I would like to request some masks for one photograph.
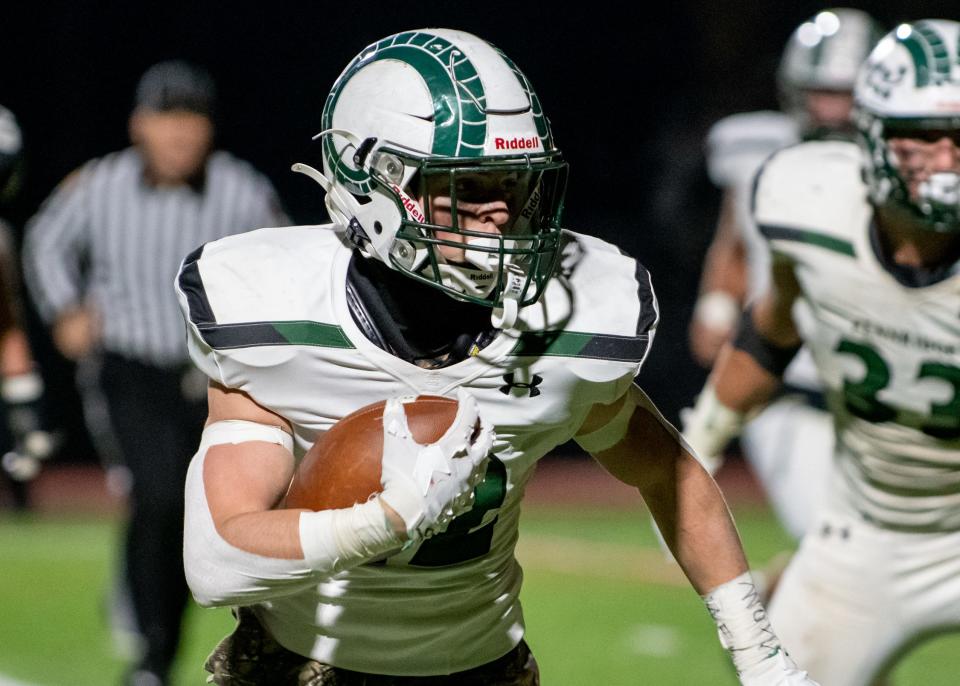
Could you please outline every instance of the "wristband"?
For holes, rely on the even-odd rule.
[[[738,674],[742,673],[782,651],[782,647],[771,626],[765,609],[749,572],[745,572],[739,576],[713,589],[703,598],[707,608],[717,625],[721,644],[731,655]]]
[[[740,302],[728,292],[720,290],[714,290],[701,294],[696,303],[693,314],[694,319],[710,329],[726,331],[732,331],[741,312]]]
[[[299,523],[300,542],[305,561],[314,570],[333,573],[367,562],[386,553],[401,549],[403,544],[388,520],[384,510],[377,497],[349,508],[301,513]]]

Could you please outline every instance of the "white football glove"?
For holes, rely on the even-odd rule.
[[[443,436],[436,442],[426,445],[416,443],[408,426],[402,398],[387,400],[383,416],[384,443],[381,482],[384,488],[380,496],[404,521],[409,539],[414,542],[445,530],[453,518],[471,509],[474,501],[474,489],[484,478],[489,454],[494,438],[493,428],[479,416],[476,400],[464,390],[458,389],[458,413]]]

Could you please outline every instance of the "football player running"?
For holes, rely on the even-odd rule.
[[[559,228],[567,169],[528,79],[501,51],[468,33],[428,28],[387,37],[363,50],[335,82],[323,111],[323,169],[294,165],[323,186],[333,225],[266,229],[204,245],[185,260],[178,282],[193,359],[210,376],[210,419],[186,480],[185,562],[188,581],[200,604],[238,606],[238,625],[206,662],[215,684],[384,684],[531,685],[539,683],[537,664],[525,643],[519,596],[522,574],[514,556],[520,501],[538,458],[573,436],[614,475],[640,490],[693,586],[702,594],[745,685],[812,685],[781,648],[756,595],[730,516],[716,486],[633,380],[647,354],[659,315],[644,267],[601,240]],[[412,444],[399,401],[388,402],[381,495],[350,509],[317,511],[286,509],[281,504],[298,459],[321,434],[349,412],[376,401],[419,394],[458,395],[459,413],[447,435],[428,449]],[[438,465],[428,485],[411,478],[426,459]]]
[[[774,626],[812,676],[831,686],[864,686],[883,675],[897,655],[928,634],[960,628],[960,250],[960,23],[943,20],[925,20],[897,27],[876,46],[859,73],[855,89],[855,116],[861,144],[830,141],[805,143],[773,155],[757,179],[754,219],[774,252],[770,289],[745,316],[736,340],[723,350],[703,396],[714,399],[700,408],[698,430],[705,453],[718,449],[748,412],[770,396],[801,340],[810,348],[826,390],[837,439],[827,500],[773,596],[771,615]],[[801,302],[812,315],[804,324],[790,315]]]
[[[750,196],[753,179],[764,160],[778,149],[813,139],[853,139],[854,131],[850,117],[855,79],[860,65],[884,33],[868,14],[848,7],[823,10],[797,27],[786,44],[776,76],[783,112],[764,111],[735,114],[714,124],[706,140],[709,178],[724,192],[720,218],[702,270],[700,295],[690,325],[690,345],[695,358],[706,367],[713,365],[721,345],[733,335],[743,304],[759,297],[768,288],[770,260],[769,249],[750,218]],[[740,446],[784,528],[797,540],[802,537],[825,490],[833,446],[833,431],[810,354],[802,351],[785,374],[785,384],[776,399],[746,425],[740,439]],[[707,464],[713,472],[720,467],[719,460]]]

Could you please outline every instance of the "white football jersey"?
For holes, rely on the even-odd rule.
[[[776,151],[800,141],[800,132],[796,121],[785,113],[773,111],[757,111],[730,115],[716,122],[709,131],[706,144],[707,168],[710,179],[718,188],[727,189],[734,194],[735,222],[747,249],[748,275],[748,300],[765,292],[768,281],[770,260],[768,250],[763,239],[757,232],[750,214],[750,201],[753,179],[765,160]]]
[[[888,528],[931,531],[960,529],[960,276],[955,269],[950,276],[925,287],[907,287],[884,267],[871,239],[873,212],[862,177],[861,151],[856,144],[841,142],[808,142],[779,152],[767,162],[758,179],[755,200],[755,221],[775,252],[791,261],[813,320],[800,328],[826,387],[838,437],[837,456],[844,498],[862,517]]]
[[[597,238],[566,232],[562,264],[538,303],[522,309],[514,329],[503,331],[477,355],[441,369],[423,369],[393,356],[366,340],[348,310],[345,285],[352,249],[331,227],[289,227],[258,230],[207,244],[186,259],[177,286],[188,327],[189,348],[196,364],[213,380],[244,392],[293,424],[297,459],[336,421],[363,406],[394,396],[417,394],[451,395],[461,385],[476,397],[482,415],[494,425],[497,437],[486,479],[477,489],[475,509],[455,520],[448,531],[386,560],[345,571],[306,591],[280,597],[257,607],[258,615],[279,642],[295,652],[352,670],[398,675],[443,674],[473,667],[503,655],[518,643],[524,632],[519,596],[522,574],[514,556],[522,494],[538,459],[573,436],[594,403],[611,403],[629,388],[649,350],[658,316],[649,277],[643,266]]]

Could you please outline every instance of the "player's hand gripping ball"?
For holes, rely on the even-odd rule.
[[[371,496],[382,491],[382,461],[384,445],[383,415],[387,401],[381,401],[362,408],[341,419],[314,444],[304,457],[297,469],[286,497],[285,507],[319,510],[344,508],[367,501]],[[457,416],[459,404],[456,399],[425,395],[403,401],[402,405],[413,441],[421,446],[427,446],[441,440]],[[475,426],[471,440],[475,443],[481,430],[479,420],[470,420]]]

